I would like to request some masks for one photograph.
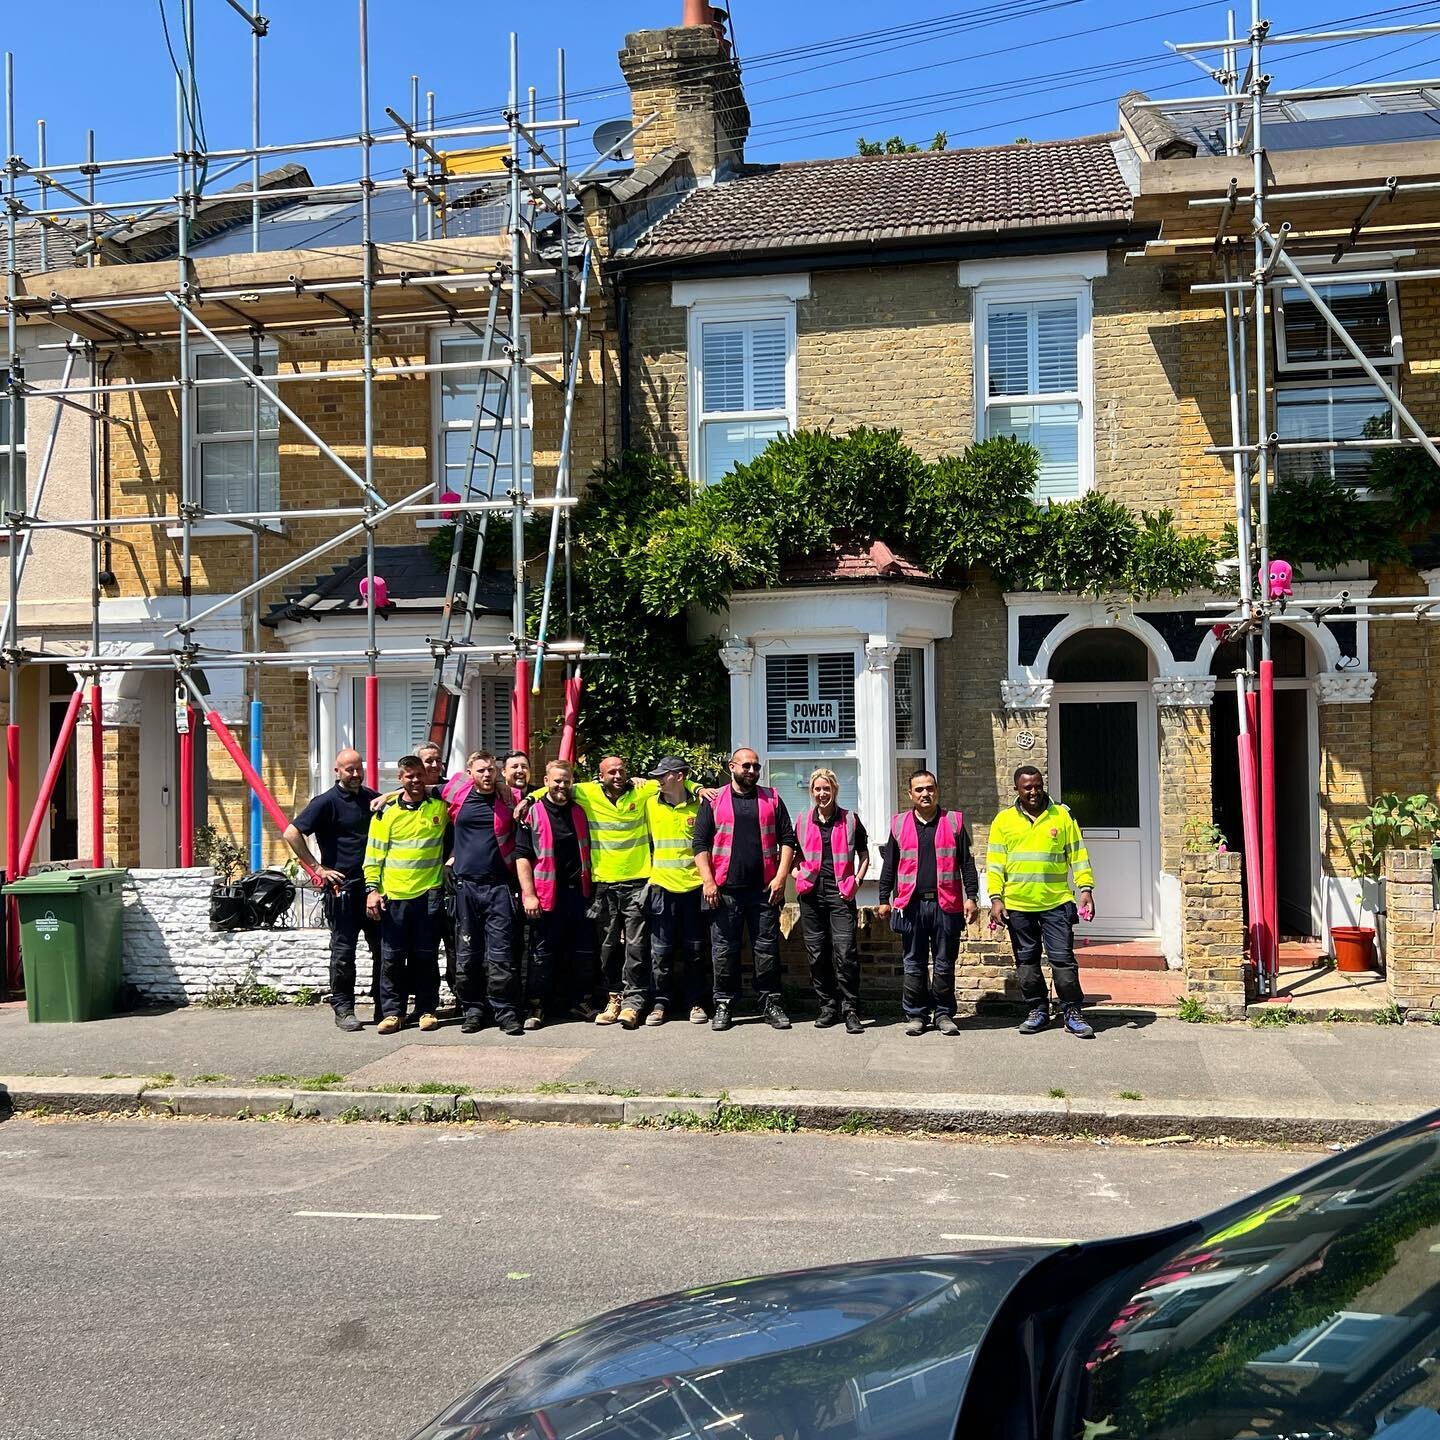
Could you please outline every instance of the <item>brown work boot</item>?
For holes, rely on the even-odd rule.
[[[438,1018],[434,1013],[426,1012],[420,1015],[418,1022],[418,1029],[423,1032],[429,1032],[438,1029],[440,1023]]]
[[[598,1025],[612,1025],[620,1021],[622,1016],[621,1005],[622,998],[620,994],[610,991],[607,1003],[603,1011],[594,1017],[594,1023]]]
[[[386,1035],[398,1032],[402,1026],[401,1016],[396,1015],[388,1015],[382,1019],[376,1028],[378,1034]]]
[[[618,1020],[623,1029],[632,1030],[639,1026],[641,1017],[639,1009],[631,1005],[626,1005],[618,1011]]]

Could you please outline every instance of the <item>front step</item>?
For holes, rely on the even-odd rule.
[[[1118,1008],[1176,1007],[1186,994],[1186,983],[1183,971],[1083,966],[1080,977],[1087,1005],[1112,1006]]]
[[[1163,971],[1168,968],[1164,956],[1157,948],[1153,940],[1125,941],[1089,940],[1082,934],[1077,934],[1075,942],[1077,961],[1082,969],[1096,968],[1141,971]]]

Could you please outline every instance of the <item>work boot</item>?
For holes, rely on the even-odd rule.
[[[571,1008],[571,1015],[576,1019],[584,1023],[590,1023],[596,1020],[600,1012],[588,997],[583,997]]]
[[[787,1030],[791,1028],[791,1022],[779,997],[771,997],[765,1004],[763,1011],[763,1017],[769,1025],[778,1030]]]
[[[533,1007],[523,1022],[523,1030],[528,1031],[536,1031],[544,1025],[544,1011],[539,1005]]]
[[[423,1032],[431,1032],[439,1028],[440,1022],[437,1016],[432,1012],[425,1012],[419,1015],[418,1024],[419,1030]]]
[[[508,1013],[498,1018],[497,1024],[502,1033],[508,1036],[523,1036],[526,1027],[514,1013]]]
[[[727,1001],[717,1001],[710,1022],[712,1030],[717,1032],[726,1031],[732,1028],[731,1003]]]
[[[478,1033],[483,1027],[483,1016],[478,1012],[471,1012],[465,1014],[460,1028],[462,1034],[471,1034]]]
[[[917,1037],[923,1035],[928,1027],[927,1016],[916,1016],[908,1020],[905,1029],[905,1035],[912,1037]]]
[[[697,1004],[691,1007],[689,1018],[690,1023],[697,1025],[703,1025],[707,1023],[709,1017],[705,1009],[702,1005]]]
[[[942,1036],[953,1037],[960,1035],[959,1027],[953,1016],[942,1012],[937,1012],[935,1022],[936,1028]]]
[[[398,1015],[386,1015],[377,1026],[377,1034],[387,1035],[399,1032],[402,1027],[402,1018]]]
[[[815,1027],[821,1029],[830,1028],[842,1022],[839,1010],[831,1006],[825,1006],[820,1011],[814,1023]]]
[[[640,1010],[632,1005],[626,1005],[618,1010],[618,1021],[623,1029],[632,1030],[639,1027],[641,1019]],[[597,1023],[601,1023],[603,1017],[597,1019]]]
[[[1094,1038],[1095,1032],[1092,1026],[1083,1019],[1079,1006],[1067,1005],[1065,1009],[1064,1020],[1064,1028],[1070,1034],[1078,1038],[1087,1039]]]
[[[1050,1017],[1048,1005],[1040,1005],[1032,1008],[1025,1021],[1018,1027],[1019,1033],[1026,1035],[1032,1035],[1046,1028],[1049,1023]]]
[[[355,1015],[353,1010],[336,1010],[334,1018],[336,1027],[348,1033],[359,1032],[362,1028],[361,1023]]]
[[[665,1024],[668,1018],[665,1005],[657,1003],[644,1020],[647,1027],[656,1027]]]
[[[622,1019],[622,998],[620,994],[610,991],[607,1003],[603,1011],[594,1017],[594,1024],[608,1026],[616,1023]]]
[[[852,1035],[863,1034],[865,1028],[861,1018],[856,1011],[850,1010],[845,1014],[844,1021],[846,1032]]]

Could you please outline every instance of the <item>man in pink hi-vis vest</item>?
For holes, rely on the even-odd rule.
[[[892,929],[901,935],[903,975],[902,1008],[907,1018],[906,1035],[924,1035],[933,1009],[935,1028],[946,1037],[960,1034],[955,1019],[955,966],[963,930],[977,919],[978,877],[962,815],[939,807],[937,778],[929,770],[916,771],[909,779],[910,809],[894,817],[882,855],[882,871],[878,886],[878,917],[890,917]]]
[[[546,792],[516,831],[516,866],[524,912],[535,926],[534,947],[527,984],[530,1011],[523,1028],[536,1030],[550,1017],[568,1010],[576,1019],[592,1020],[595,1012],[588,1002],[598,983],[594,929],[588,913],[592,884],[588,825],[583,812],[573,799],[573,770],[568,763],[556,760],[545,766]]]
[[[774,789],[760,785],[761,763],[754,749],[739,748],[728,763],[732,783],[702,803],[695,825],[693,845],[704,903],[714,911],[712,939],[715,1007],[711,1022],[713,1031],[727,1031],[733,1024],[732,1007],[740,995],[740,948],[748,931],[754,967],[755,985],[763,1017],[773,1028],[789,1030],[791,1023],[782,1003],[779,950],[779,912],[794,854],[794,832],[784,802]]]

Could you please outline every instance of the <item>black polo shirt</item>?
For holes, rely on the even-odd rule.
[[[297,829],[317,842],[322,866],[342,872],[347,879],[362,877],[365,848],[372,816],[370,806],[378,794],[363,785],[353,792],[338,783],[313,798],[293,821]]]
[[[736,791],[732,785],[731,798],[734,820],[730,859],[724,887],[727,891],[761,887],[764,883],[763,859],[760,841],[758,796],[753,792],[747,795]],[[715,833],[715,816],[710,802],[706,801],[700,805],[693,834],[693,851],[697,854],[711,852]],[[776,836],[777,848],[796,845],[793,826],[783,799],[777,793]]]
[[[501,854],[495,828],[495,809],[497,797],[493,792],[487,795],[472,787],[454,818],[454,872],[458,878],[489,885],[508,885],[513,877]]]
[[[578,839],[570,805],[556,807],[548,798],[543,798],[537,803],[544,806],[549,816],[554,845],[557,886],[563,889],[581,889],[582,869]],[[535,858],[535,837],[532,821],[517,828],[517,855],[533,862]]]

